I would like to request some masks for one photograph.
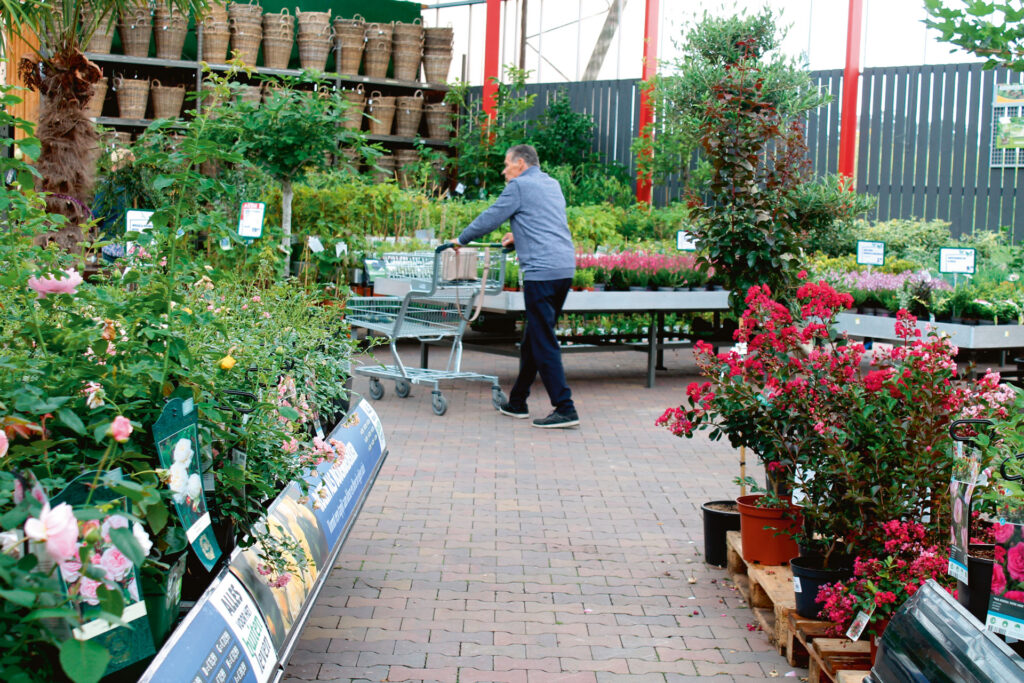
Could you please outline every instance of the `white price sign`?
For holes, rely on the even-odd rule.
[[[241,205],[238,232],[239,236],[248,239],[255,239],[261,237],[262,233],[265,213],[265,203],[261,202],[243,202]]]
[[[150,210],[141,210],[134,209],[126,211],[126,232],[136,232],[140,233],[153,228],[151,221],[154,211]]]
[[[885,242],[867,241],[861,240],[857,242],[857,262],[859,265],[880,266],[884,265],[885,255]]]
[[[944,273],[967,274],[974,274],[975,268],[976,251],[972,248],[940,248],[940,272]]]
[[[696,251],[697,248],[696,241],[689,233],[683,230],[677,231],[677,249],[683,251]]]

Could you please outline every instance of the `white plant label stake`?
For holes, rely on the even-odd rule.
[[[238,228],[238,235],[243,238],[248,239],[256,239],[262,236],[266,205],[262,202],[242,202],[240,210],[240,214]]]

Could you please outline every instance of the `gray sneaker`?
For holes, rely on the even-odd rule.
[[[568,413],[560,413],[556,410],[544,418],[533,420],[533,427],[550,429],[551,428],[567,428],[579,425],[579,418],[575,409]]]
[[[521,408],[515,408],[507,401],[498,406],[498,410],[501,414],[518,419],[524,419],[529,418],[529,412],[525,407]]]

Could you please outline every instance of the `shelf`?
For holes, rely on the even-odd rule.
[[[371,134],[367,133],[365,138],[370,141],[375,141],[389,143],[406,143],[413,144],[418,140],[422,140],[423,143],[429,146],[440,147],[450,147],[451,143],[448,140],[434,139],[417,136],[418,137],[409,137],[390,135]]]
[[[170,60],[144,57],[135,57],[126,55],[95,53],[88,52],[84,55],[90,60],[96,62],[103,62],[119,64],[170,68],[178,68],[199,69],[199,63],[195,61],[175,60]]]
[[[445,84],[402,80],[386,78],[372,78],[367,76],[344,74],[333,72],[322,72],[322,76],[326,79],[335,79],[347,82],[369,85],[376,85],[435,91],[448,91],[449,87]],[[298,69],[275,69],[257,66],[253,68],[254,72],[263,74],[285,76],[301,76],[305,71]],[[210,64],[210,68],[215,71],[226,71],[232,67],[227,64]]]

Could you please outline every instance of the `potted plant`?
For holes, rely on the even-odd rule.
[[[927,530],[921,523],[910,521],[890,520],[881,526],[879,535],[866,545],[865,552],[855,559],[852,579],[822,586],[817,599],[823,604],[821,616],[832,622],[837,635],[845,633],[854,620],[868,618],[862,631],[871,637],[873,661],[877,642],[895,611],[930,578],[948,587],[951,582],[945,574],[947,562],[946,555],[938,545],[926,542]],[[855,639],[863,634],[858,632]]]

